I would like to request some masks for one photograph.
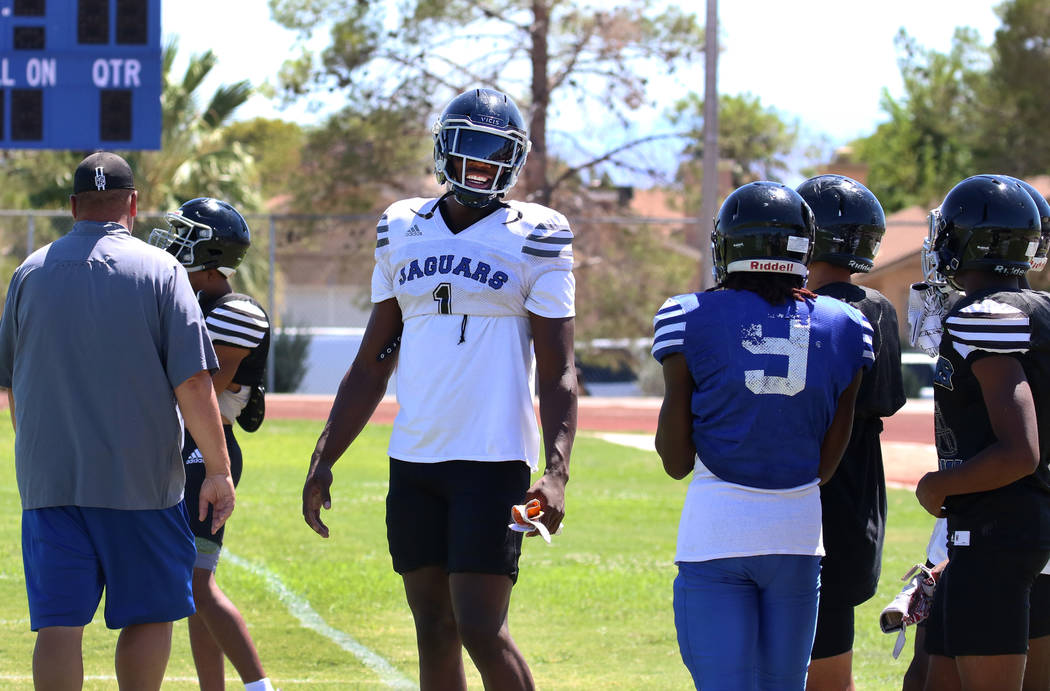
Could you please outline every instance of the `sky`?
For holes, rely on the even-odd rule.
[[[1000,22],[993,11],[1000,0],[882,0],[876,3],[853,0],[722,0],[719,4],[720,25],[719,92],[725,94],[752,93],[791,121],[797,119],[805,132],[826,136],[834,147],[870,133],[885,119],[878,106],[883,89],[899,97],[901,85],[893,39],[901,26],[924,47],[946,52],[955,26],[975,27],[984,43],[989,45]],[[207,88],[248,78],[253,84],[273,81],[294,36],[271,21],[266,0],[168,0],[163,3],[162,30],[165,37],[178,36],[181,56],[212,49],[220,59]],[[273,117],[310,124],[319,117],[301,105],[281,110],[276,102],[257,95],[237,112],[237,118]],[[687,89],[703,93],[703,62],[660,85],[659,92],[670,94],[668,105]],[[688,0],[680,4],[704,16],[705,1]],[[315,40],[318,47],[326,44],[323,34]]]

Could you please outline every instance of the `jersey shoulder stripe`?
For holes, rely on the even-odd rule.
[[[404,235],[406,230],[411,230],[414,220],[418,215],[428,219],[435,210],[437,199],[411,198],[397,201],[390,205],[381,216],[376,227],[376,251],[389,246],[392,241],[396,241]],[[414,235],[411,231],[407,235]]]
[[[1028,352],[1031,343],[1031,326],[1029,316],[1016,307],[991,299],[985,299],[970,304],[949,315],[945,322],[945,326],[953,341],[953,346],[964,358],[977,349],[994,353]]]
[[[654,358],[662,362],[663,358],[670,353],[680,351],[684,345],[686,315],[699,307],[699,302],[696,294],[685,294],[668,298],[659,309],[653,319],[654,335],[651,352]]]
[[[205,320],[213,344],[227,344],[251,349],[257,347],[264,340],[270,326],[265,312],[250,300],[234,300],[218,305],[207,314]]]
[[[572,247],[573,235],[568,221],[562,214],[541,205],[524,203],[511,202],[511,209],[520,214],[520,221],[527,227],[531,226],[522,241],[521,252],[528,255],[544,258],[559,258],[573,260]]]
[[[874,347],[873,343],[874,331],[868,319],[861,313],[857,310],[860,317],[864,345],[863,358],[874,362],[875,358]]]
[[[377,233],[376,250],[389,244],[389,226],[388,215],[384,213],[380,218],[377,224]]]

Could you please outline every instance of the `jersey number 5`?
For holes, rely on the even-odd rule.
[[[432,293],[433,300],[438,302],[438,312],[441,314],[452,314],[452,309],[451,305],[452,299],[452,288],[451,284],[447,282],[443,282],[436,286]]]
[[[767,375],[764,370],[745,370],[745,383],[749,390],[756,394],[778,394],[792,396],[803,390],[806,380],[810,334],[809,325],[792,320],[788,337],[761,337],[761,324],[753,326],[757,331],[757,338],[745,340],[741,343],[745,349],[754,354],[766,354],[786,356],[788,360],[787,376]]]

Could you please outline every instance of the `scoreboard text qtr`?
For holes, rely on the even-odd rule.
[[[0,0],[0,148],[70,149],[77,150],[110,149],[159,149],[161,144],[161,89],[160,0]]]

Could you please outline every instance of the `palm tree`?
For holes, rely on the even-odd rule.
[[[245,102],[253,91],[248,80],[218,87],[203,107],[198,91],[218,59],[211,50],[191,56],[182,78],[177,80],[172,73],[177,51],[177,39],[171,39],[164,47],[162,62],[163,93],[162,98],[162,148],[158,151],[129,152],[127,158],[135,171],[141,208],[171,210],[187,199],[203,196],[223,198],[243,211],[254,211],[261,208],[261,199],[251,182],[255,177],[254,160],[238,143],[225,140],[221,132],[237,108]]]

